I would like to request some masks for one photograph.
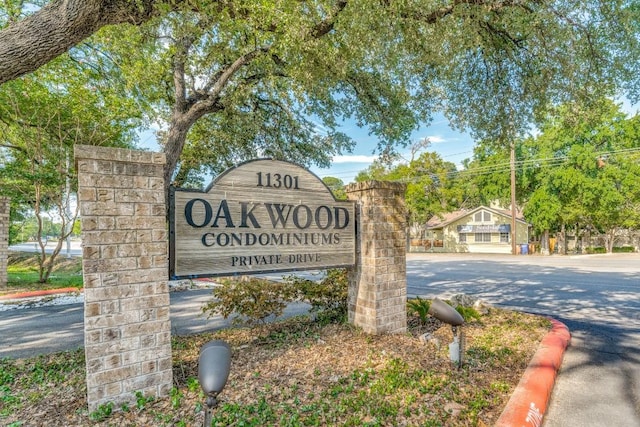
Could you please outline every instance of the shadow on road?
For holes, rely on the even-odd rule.
[[[566,353],[545,421],[545,427],[558,427],[595,425],[640,426],[640,305],[640,275],[637,258],[582,259],[576,262],[563,258],[539,260],[502,259],[498,262],[488,259],[459,259],[414,260],[408,262],[408,296],[448,298],[456,294],[466,294],[476,296],[494,305],[553,317],[567,325],[572,335],[571,345]]]
[[[447,298],[457,294],[469,294],[483,299],[492,304],[520,309],[526,311],[577,320],[589,319],[603,325],[618,325],[625,329],[639,330],[640,320],[640,273],[626,272],[597,272],[576,268],[500,263],[482,260],[466,260],[462,269],[459,261],[430,263],[426,261],[408,263],[408,295],[430,298],[437,296]]]
[[[0,322],[0,331],[11,331],[11,333],[1,333],[0,357],[24,358],[33,356],[35,354],[46,354],[68,349],[74,349],[84,346],[84,330],[83,315],[84,309],[82,303],[64,306],[41,307],[37,309],[27,309],[4,312]],[[47,325],[47,333],[43,333],[42,329],[32,326],[38,324]],[[69,319],[76,319],[70,323]]]

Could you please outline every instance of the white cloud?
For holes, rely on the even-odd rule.
[[[426,137],[432,144],[437,144],[446,142],[446,139],[443,137],[439,135],[431,135]]]
[[[377,159],[377,156],[369,155],[341,155],[333,157],[333,163],[337,164],[342,163],[371,163]]]

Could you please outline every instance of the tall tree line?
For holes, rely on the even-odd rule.
[[[444,112],[454,127],[468,130],[479,140],[503,141],[524,131],[554,107],[570,101],[587,102],[596,95],[626,93],[632,100],[640,94],[638,32],[640,9],[636,1],[572,0],[559,1],[431,0],[388,1],[350,0],[282,0],[276,1],[218,0],[115,1],[109,0],[7,0],[0,7],[0,95],[13,110],[2,111],[5,130],[1,135],[0,192],[5,193],[18,182],[8,165],[17,166],[30,143],[27,130],[60,119],[56,144],[41,137],[41,146],[52,152],[47,162],[32,155],[31,167],[58,164],[55,169],[60,176],[73,176],[73,165],[66,166],[70,154],[56,155],[51,147],[75,143],[90,144],[131,145],[135,138],[132,132],[156,122],[162,130],[156,135],[168,159],[165,174],[167,185],[201,185],[203,174],[215,173],[249,157],[266,156],[291,160],[303,165],[328,165],[332,156],[350,150],[354,143],[337,125],[347,118],[369,129],[379,142],[371,150],[391,158],[419,123],[428,123],[436,112]],[[34,97],[42,97],[35,116],[17,118],[15,107],[34,102]],[[443,179],[431,177],[420,185],[438,190]],[[34,208],[34,197],[24,197],[28,207]]]
[[[579,239],[585,233],[595,233],[603,237],[607,252],[611,252],[622,232],[640,228],[640,115],[630,117],[622,111],[621,105],[607,98],[599,98],[590,103],[571,102],[550,108],[536,129],[535,135],[516,139],[516,200],[536,235],[542,238],[544,247],[549,248],[549,234],[558,235],[564,244],[559,249],[566,252],[566,232],[570,231]],[[393,163],[378,161],[357,176],[356,180],[378,179],[407,182],[406,196],[410,222],[424,224],[430,217],[461,209],[472,209],[480,205],[491,205],[496,202],[507,208],[510,203],[510,169],[509,150],[500,141],[488,140],[477,141],[472,158],[465,161],[460,171],[433,152],[426,151],[415,159]]]

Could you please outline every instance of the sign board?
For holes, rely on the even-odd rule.
[[[477,232],[490,233],[498,233],[496,232],[504,233],[508,233],[512,230],[510,224],[496,224],[494,225],[458,225],[456,230],[460,233],[473,233]]]
[[[170,278],[206,277],[351,266],[355,264],[355,206],[353,202],[337,201],[327,187],[316,175],[297,165],[279,160],[260,159],[246,162],[219,175],[205,191],[200,191],[172,188],[170,194]]]

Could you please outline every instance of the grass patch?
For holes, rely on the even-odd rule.
[[[62,256],[57,257],[53,270],[47,283],[39,283],[38,264],[38,256],[30,253],[13,253],[9,254],[7,270],[8,282],[6,289],[0,290],[0,294],[39,290],[56,289],[70,287],[83,288],[82,263],[81,257],[69,258]]]
[[[237,328],[184,337],[174,337],[172,341],[174,382],[170,395],[165,398],[150,399],[139,394],[130,405],[104,405],[91,414],[86,411],[85,369],[82,350],[23,360],[1,360],[0,365],[0,425],[40,425],[45,418],[48,426],[202,426],[204,398],[197,381],[197,362],[200,346],[212,339],[224,339],[232,348],[232,370],[213,417],[215,426],[317,426],[334,425],[357,426],[486,426],[494,424],[542,338],[551,327],[547,320],[528,314],[492,309],[480,319],[464,327],[467,340],[464,366],[457,370],[449,362],[447,345],[452,339],[450,326],[435,325],[431,333],[439,339],[440,345],[420,343],[412,329],[405,334],[371,336],[350,325],[318,323],[306,317],[298,317],[256,328]]]

